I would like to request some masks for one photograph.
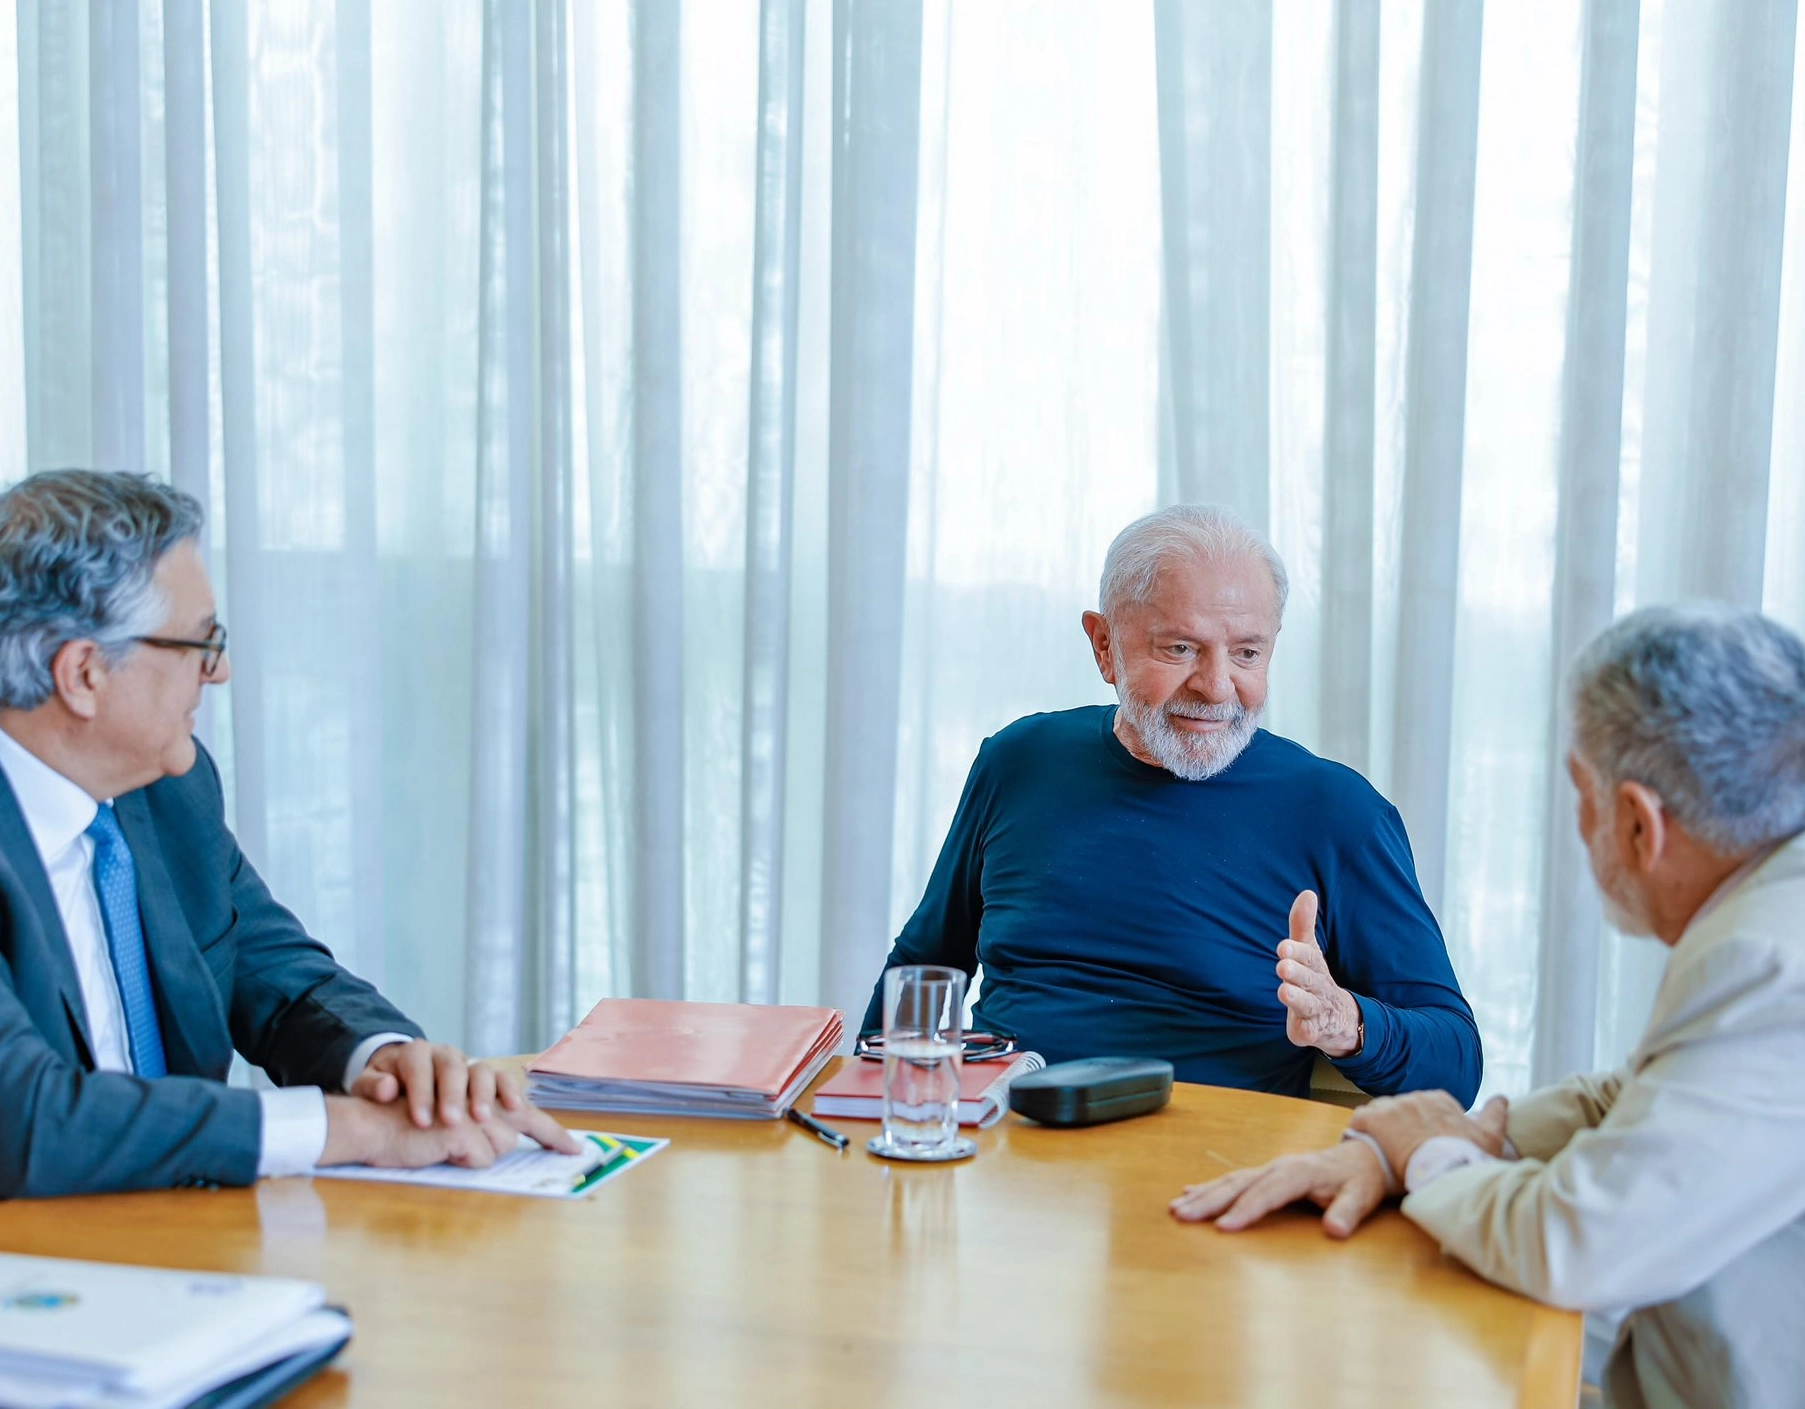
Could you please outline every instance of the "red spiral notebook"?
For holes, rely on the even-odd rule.
[[[1045,1067],[1045,1060],[1035,1052],[1022,1052],[1009,1059],[962,1064],[959,1124],[986,1127],[998,1122],[1008,1110],[1007,1090],[1015,1078]],[[812,1111],[817,1116],[881,1120],[885,1064],[874,1060],[851,1060],[814,1093]]]
[[[842,1016],[832,1008],[605,998],[575,1028],[529,1065],[529,1099],[552,1109],[769,1119],[781,1117],[839,1046],[843,1029]]]

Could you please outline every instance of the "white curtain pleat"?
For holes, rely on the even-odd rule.
[[[538,324],[538,470],[533,555],[536,596],[531,637],[534,681],[529,858],[533,868],[527,924],[515,943],[521,954],[525,997],[517,1041],[524,1049],[572,1026],[576,1019],[576,909],[573,606],[575,586],[573,539],[574,518],[573,379],[570,316],[572,277],[569,175],[568,22],[565,0],[541,0],[535,15],[536,75]]]
[[[797,398],[802,172],[806,59],[806,6],[802,0],[760,0],[759,112],[746,513],[745,663],[743,684],[739,965],[741,1001],[776,1002],[781,992],[785,784],[787,754],[791,569]]]
[[[506,746],[505,716],[480,715],[483,671],[524,681],[531,622],[501,618],[519,597],[492,598],[491,586],[509,582],[492,533],[507,449],[479,437],[479,431],[504,433],[501,292],[485,281],[485,235],[503,233],[486,197],[499,194],[500,164],[485,185],[483,153],[501,157],[498,108],[485,101],[485,6],[429,0],[386,0],[370,6],[376,499],[378,599],[362,607],[381,618],[382,655],[376,663],[341,653],[344,684],[322,710],[328,717],[360,695],[381,700],[381,771],[373,781],[384,793],[384,836],[372,863],[383,868],[383,910],[349,914],[335,924],[354,933],[359,956],[381,947],[387,990],[433,1035],[462,1040],[474,996],[465,961],[477,915],[499,919],[495,943],[509,945],[508,919],[523,912],[498,901],[490,912],[473,910],[472,894],[493,889],[527,823],[477,765],[478,751]],[[286,891],[318,933],[332,922],[317,882],[292,883]],[[323,763],[307,791],[318,797],[346,797],[359,782]],[[502,1011],[495,1040],[515,1042],[516,1013]],[[345,842],[342,830],[322,836],[330,856]],[[294,740],[295,751],[312,751],[313,740]],[[496,355],[484,359],[485,334]]]
[[[23,256],[23,352],[32,374],[26,381],[27,458],[33,468],[93,462],[92,283],[88,112],[88,6],[26,4],[19,9],[21,241]]]
[[[903,602],[909,481],[915,261],[923,16],[920,0],[835,0],[833,279],[832,303],[825,821],[823,840],[821,991],[825,1001],[846,1011],[856,1025],[889,945],[896,732],[901,689]]]
[[[935,664],[947,607],[937,590],[949,486],[943,470],[943,431],[953,429],[946,405],[950,323],[947,207],[954,155],[949,140],[956,75],[951,61],[959,11],[949,0],[923,5],[921,82],[914,291],[912,396],[907,559],[905,579],[892,845],[890,929],[898,930],[911,910],[941,838],[939,799],[935,797],[939,759],[933,741],[958,732],[956,723],[942,707],[944,683]],[[975,974],[968,1002],[981,981]],[[965,15],[967,32],[974,17]]]
[[[827,942],[822,931],[824,827],[827,821],[825,740],[827,703],[831,362],[833,295],[833,171],[837,147],[835,10],[831,0],[806,0],[803,27],[801,173],[803,196],[798,219],[799,268],[805,272],[797,290],[796,415],[790,532],[790,593],[786,616],[789,630],[786,708],[783,829],[780,996],[783,1002],[819,1003],[822,952]]]
[[[162,18],[166,248],[165,252],[169,469],[171,482],[207,504],[211,502],[209,399],[209,356],[211,324],[208,296],[205,0],[165,0]]]
[[[21,170],[22,147],[22,88],[24,78],[20,61],[22,20],[16,0],[0,0],[0,192],[19,192],[19,219],[0,219],[0,482],[10,482],[24,474],[27,466],[27,380],[25,376],[24,222],[25,188]]]
[[[1567,331],[1575,172],[1573,144],[1580,108],[1580,18],[1575,7],[1535,3],[1489,7],[1485,19],[1473,225],[1455,644],[1451,713],[1444,895],[1440,915],[1452,955],[1488,1044],[1486,1078],[1493,1090],[1520,1091],[1527,1080],[1538,980],[1530,956],[1538,945],[1536,893],[1522,878],[1540,875],[1545,847],[1546,761],[1554,747],[1546,704],[1555,695],[1558,673],[1550,652],[1560,471],[1561,357]]]
[[[134,3],[90,7],[88,102],[90,143],[93,370],[91,425],[94,464],[141,473],[144,466],[144,322],[139,87],[139,9]]]
[[[1558,521],[1551,651],[1557,680],[1576,655],[1612,618],[1615,590],[1637,75],[1640,0],[1588,0],[1585,15],[1561,425]],[[1550,711],[1546,823],[1537,972],[1561,978],[1537,984],[1532,1083],[1539,1086],[1592,1067],[1603,913],[1586,852],[1573,823],[1575,802],[1561,743],[1569,726],[1560,683]]]
[[[1380,6],[1377,0],[1338,0],[1335,13],[1335,54],[1328,274],[1328,301],[1323,466],[1321,688],[1321,752],[1362,772],[1371,769],[1373,700],[1375,448],[1379,191]]]
[[[1423,28],[1409,334],[1396,674],[1399,690],[1393,720],[1393,798],[1411,835],[1419,881],[1431,907],[1440,912],[1444,893],[1456,614],[1458,601],[1461,492],[1467,389],[1467,348],[1483,9],[1480,0],[1447,0],[1426,6]]]
[[[1661,79],[1660,141],[1649,296],[1649,341],[1636,595],[1643,602],[1704,595],[1756,607],[1761,602],[1797,6],[1789,0],[1690,0],[1667,6]]]
[[[635,863],[631,969],[634,991],[648,997],[675,998],[684,994],[687,968],[685,897],[685,608],[682,261],[681,9],[676,0],[633,0],[632,344],[632,558],[634,722],[633,745],[635,834],[628,844]]]
[[[378,558],[376,425],[375,236],[370,0],[336,0],[335,35],[341,346],[341,397],[344,521],[343,577],[352,604],[378,604],[382,594]],[[382,688],[348,690],[344,703],[348,736],[346,784],[349,795],[349,902],[351,915],[380,917],[386,910],[383,840],[386,830],[385,790],[382,784],[383,743]],[[359,663],[355,677],[377,687],[386,662],[382,612],[365,608],[345,613],[342,648],[348,660]],[[375,984],[386,981],[386,954],[375,925],[359,927],[341,953]]]
[[[471,809],[467,866],[466,1033],[479,1051],[515,1050],[527,997],[521,991],[521,950],[529,914],[528,810],[531,763],[533,453],[536,416],[534,404],[533,13],[528,7],[486,0],[484,32],[484,139],[479,414],[477,445],[478,498],[475,632],[472,652]]]
[[[573,339],[575,492],[582,514],[574,544],[579,585],[573,612],[577,701],[577,888],[579,913],[592,928],[578,950],[578,988],[584,995],[605,992],[632,969],[637,820],[635,807],[634,672],[605,668],[634,637],[632,467],[632,214],[628,183],[633,126],[631,15],[627,8],[579,4],[572,9],[572,222],[575,229],[573,307],[579,330]]]
[[[1779,342],[1776,354],[1776,387],[1763,597],[1764,609],[1796,631],[1805,629],[1805,535],[1798,527],[1805,519],[1805,399],[1798,394],[1805,368],[1805,179],[1789,172],[1781,285]],[[1798,81],[1805,44],[1805,32],[1795,42],[1790,153],[1805,151],[1805,85]]]
[[[1207,5],[1154,0],[1159,105],[1165,288],[1165,326],[1175,477],[1168,497],[1226,503],[1263,531],[1270,521],[1270,400],[1269,383],[1273,15],[1267,0],[1221,0]]]
[[[220,455],[224,484],[224,535],[229,546],[217,586],[224,620],[237,625],[231,644],[233,661],[230,756],[235,828],[240,844],[257,865],[268,863],[269,797],[265,743],[269,713],[265,682],[269,620],[263,609],[269,585],[262,569],[261,474],[258,428],[258,372],[252,239],[250,49],[248,13],[241,7],[219,4],[208,9],[214,145],[216,246],[215,267],[218,333]]]

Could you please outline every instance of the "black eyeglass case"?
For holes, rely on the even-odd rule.
[[[1173,1064],[1159,1059],[1124,1057],[1097,1057],[1054,1064],[1014,1080],[1008,1089],[1009,1109],[1039,1123],[1057,1127],[1080,1127],[1124,1119],[1154,1112],[1169,1103],[1174,1074]]]

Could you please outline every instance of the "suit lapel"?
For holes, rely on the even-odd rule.
[[[49,975],[49,993],[41,996],[21,992],[21,998],[41,1023],[52,1018],[59,996],[81,1045],[80,1059],[92,1066],[93,1043],[73,955],[44,865],[9,781],[0,769],[0,851],[38,922],[42,970]],[[20,924],[14,931],[22,937],[26,927]]]
[[[132,856],[137,876],[140,915],[150,967],[157,991],[167,1060],[171,1074],[216,1074],[229,1065],[232,1049],[229,1028],[213,977],[203,958],[179,904],[164,861],[156,827],[141,790],[115,799],[115,811]]]

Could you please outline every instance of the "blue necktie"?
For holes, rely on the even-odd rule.
[[[93,878],[102,912],[112,962],[122,1000],[134,1070],[140,1077],[155,1078],[167,1075],[165,1052],[151,983],[139,910],[134,862],[111,804],[102,804],[86,833],[94,842]]]

